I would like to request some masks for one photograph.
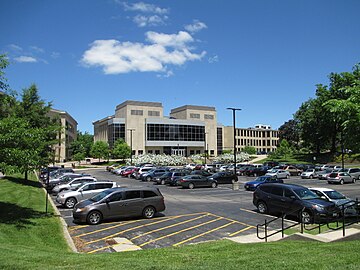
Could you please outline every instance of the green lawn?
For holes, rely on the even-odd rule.
[[[135,269],[250,269],[360,269],[360,241],[327,244],[311,242],[282,242],[258,244],[237,244],[226,240],[186,246],[175,248],[165,248],[122,253],[102,254],[81,254],[71,253],[61,233],[60,223],[57,217],[51,215],[45,215],[45,196],[36,181],[25,181],[18,178],[0,179],[0,269]]]

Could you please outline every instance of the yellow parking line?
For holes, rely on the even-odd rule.
[[[137,236],[130,239],[130,241],[132,241],[140,237],[142,237],[149,234],[159,231],[174,227],[180,225],[194,221],[198,219],[200,219],[204,217],[209,216],[208,212],[207,214],[201,216],[188,220],[187,220],[177,223],[164,227],[159,228],[145,233]]]
[[[249,227],[243,229],[233,233],[229,235],[231,237],[245,231],[256,227],[252,226],[249,226]]]
[[[108,227],[102,229],[96,230],[86,233],[85,233],[78,235],[73,236],[75,237],[81,237],[92,234],[108,230],[119,227],[124,226],[129,224],[138,222],[138,220],[134,220],[134,221],[123,222],[119,224],[119,223],[116,225]]]
[[[203,236],[205,235],[221,229],[236,223],[237,222],[233,221],[231,222],[226,224],[222,226],[215,228],[211,230],[195,236],[193,237],[191,237],[187,239],[177,243],[173,245],[174,247],[190,241]]]
[[[192,227],[186,228],[182,230],[166,235],[149,241],[144,243],[138,246],[141,247],[142,247],[150,243],[166,238],[183,232],[200,227],[219,220],[223,219],[224,218],[220,217],[219,218],[200,224],[197,225]]]
[[[232,221],[245,226],[250,226],[254,228],[256,227],[236,220],[224,217],[223,216],[222,218],[229,221]],[[211,213],[209,214],[215,217],[220,217],[222,216],[217,215]]]
[[[113,246],[106,246],[101,248],[100,248],[87,252],[87,254],[90,254],[95,253],[99,251],[111,248]]]

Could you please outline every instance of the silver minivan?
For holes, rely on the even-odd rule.
[[[67,190],[62,192],[58,194],[56,198],[56,202],[68,208],[72,208],[76,205],[75,204],[83,200],[88,199],[97,194],[107,189],[117,187],[117,185],[115,182],[105,181],[97,181],[99,182],[86,183],[72,190]]]
[[[73,217],[75,222],[86,222],[91,225],[97,225],[105,219],[112,219],[135,216],[142,216],[148,219],[153,218],[157,212],[160,212],[165,210],[164,198],[159,189],[148,187],[146,188],[114,188],[108,189],[94,196],[75,205],[73,212]]]

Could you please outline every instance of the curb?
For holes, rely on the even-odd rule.
[[[56,217],[58,217],[61,223],[61,225],[64,237],[68,245],[72,252],[77,253],[79,253],[68,231],[68,226],[65,221],[62,217],[61,213],[60,213],[55,204],[51,198],[47,198],[54,210]],[[42,190],[43,190],[45,195],[47,194],[47,192],[43,185]],[[41,183],[36,172],[35,173],[36,177],[39,182]]]

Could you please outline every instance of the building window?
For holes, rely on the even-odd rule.
[[[142,155],[143,154],[143,150],[138,150],[138,155]]]
[[[194,150],[190,150],[190,155],[194,155],[195,151],[194,153]]]
[[[200,119],[200,114],[190,113],[190,118],[196,119]]]
[[[214,155],[214,150],[210,150],[210,155]]]
[[[143,110],[131,110],[131,115],[143,115]]]
[[[205,126],[184,125],[164,124],[147,124],[147,140],[150,141],[205,141]]]
[[[154,152],[152,150],[148,150],[148,154],[152,154]]]
[[[158,155],[160,154],[160,150],[155,150],[155,154]]]
[[[125,124],[122,124],[114,123],[108,126],[108,141],[109,145],[111,148],[113,147],[116,140],[121,139],[125,140]]]
[[[148,116],[157,117],[161,116],[160,115],[160,111],[148,111]]]
[[[214,115],[206,114],[204,115],[204,119],[213,120],[214,119]]]

